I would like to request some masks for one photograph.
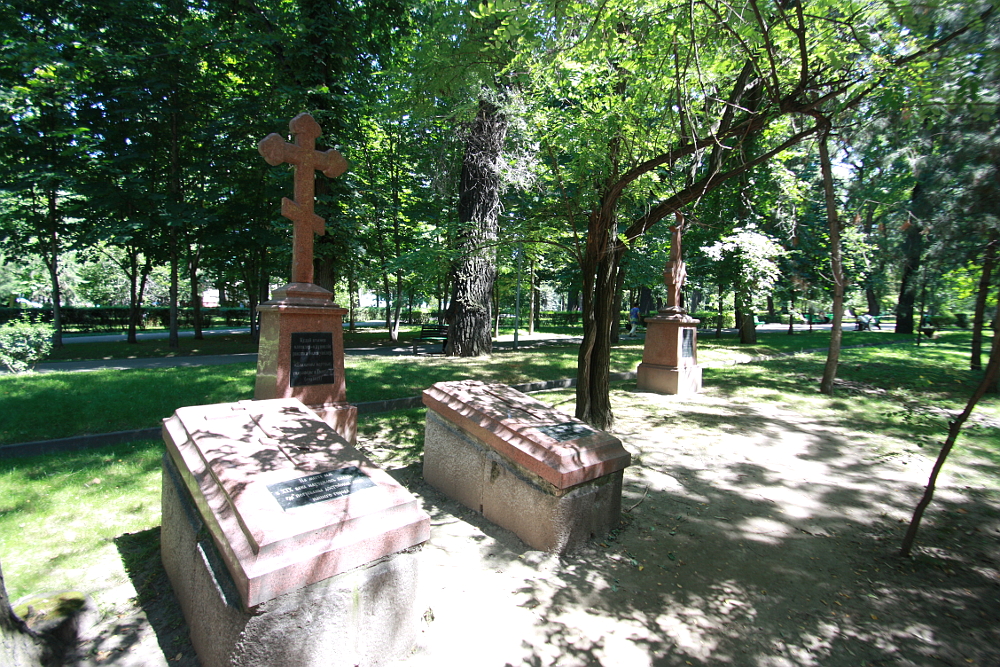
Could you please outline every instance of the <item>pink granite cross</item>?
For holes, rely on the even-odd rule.
[[[275,166],[286,162],[294,166],[294,201],[283,197],[281,214],[293,222],[292,283],[313,283],[313,233],[323,235],[325,231],[325,220],[314,213],[314,171],[318,170],[332,178],[346,172],[347,162],[338,151],[331,149],[324,152],[315,150],[315,141],[322,133],[321,128],[309,113],[301,113],[290,121],[289,128],[295,139],[295,144],[287,143],[280,134],[272,133],[258,143],[260,153],[270,165]]]

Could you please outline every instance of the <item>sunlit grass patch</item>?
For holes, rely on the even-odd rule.
[[[9,595],[14,600],[30,593],[68,589],[90,592],[130,585],[113,540],[124,533],[144,530],[160,524],[160,458],[163,450],[161,442],[153,440],[56,455],[0,460],[0,554]]]

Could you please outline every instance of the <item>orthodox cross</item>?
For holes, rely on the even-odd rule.
[[[685,265],[682,259],[681,237],[684,225],[684,216],[678,211],[675,212],[676,224],[671,226],[672,236],[670,258],[664,270],[664,279],[668,289],[667,294],[667,305],[666,310],[676,311],[680,309],[680,294],[687,274]]]
[[[338,151],[331,149],[324,152],[315,150],[315,141],[322,133],[321,128],[309,113],[301,113],[289,122],[289,129],[296,139],[294,144],[287,143],[280,134],[272,133],[258,143],[260,153],[270,165],[275,166],[286,162],[294,166],[294,200],[282,198],[281,214],[293,222],[292,283],[313,283],[313,234],[323,235],[325,231],[325,220],[314,213],[314,171],[321,171],[331,179],[347,171],[347,162]]]

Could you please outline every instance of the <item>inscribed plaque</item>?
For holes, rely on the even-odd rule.
[[[334,383],[335,378],[333,342],[333,334],[329,332],[309,332],[307,333],[291,333],[291,363],[289,384],[291,387],[328,384]]]
[[[681,352],[682,358],[694,358],[694,330],[690,328],[684,328],[682,331],[682,348]]]
[[[535,426],[536,430],[553,439],[560,442],[577,439],[591,435],[595,433],[594,429],[582,424],[574,422],[567,422],[559,424]]]
[[[266,486],[275,499],[285,510],[306,505],[318,503],[342,497],[363,489],[375,486],[374,482],[356,466],[350,466],[341,469],[323,472],[269,485]]]

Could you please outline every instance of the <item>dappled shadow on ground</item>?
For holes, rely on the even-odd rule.
[[[853,431],[770,405],[737,404],[715,395],[686,400],[615,391],[616,432],[633,452],[635,464],[626,473],[624,526],[617,532],[562,560],[533,551],[505,532],[425,486],[414,468],[399,475],[423,500],[436,525],[427,559],[433,587],[428,599],[438,618],[428,626],[422,663],[418,652],[411,664],[447,664],[449,654],[434,644],[445,637],[479,647],[475,664],[548,666],[603,665],[745,665],[749,666],[1000,665],[1000,511],[994,499],[974,489],[944,485],[926,519],[913,560],[895,556],[907,519],[927,477],[926,460],[870,448]],[[496,635],[511,634],[519,640],[505,642]],[[479,618],[479,625],[462,620],[462,615]],[[460,567],[476,570],[463,580]]]
[[[183,667],[195,667],[199,665],[188,636],[188,630],[160,560],[160,528],[156,527],[136,533],[125,533],[114,540],[126,571],[136,592],[133,611],[103,619],[77,648],[66,664],[82,667],[105,665],[136,666],[167,664]]]

